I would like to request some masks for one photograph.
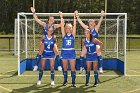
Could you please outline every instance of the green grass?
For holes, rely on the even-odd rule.
[[[85,80],[85,76],[77,76],[76,82],[77,86],[77,88],[72,88],[71,85],[71,78],[70,76],[68,77],[69,81],[68,86],[62,86],[63,78],[62,76],[58,76],[55,77],[55,81],[56,85],[54,87],[50,86],[50,76],[44,77],[46,76],[43,77],[42,84],[41,86],[37,86],[35,85],[37,81],[38,77],[36,76],[29,77],[23,76],[17,76],[17,71],[13,71],[11,72],[8,70],[13,70],[17,69],[17,59],[12,53],[6,52],[0,52],[0,75],[11,75],[9,76],[0,76],[0,93],[95,93],[93,92],[100,93],[140,93],[140,77],[136,76],[132,77],[133,76],[100,76],[100,83],[96,88],[92,87],[94,78],[95,77],[91,76],[90,82],[90,86],[84,86]],[[127,74],[132,75],[140,75],[140,56],[139,58],[140,52],[127,52]],[[116,74],[118,73],[114,71],[110,71],[106,70],[104,74]],[[39,73],[37,72],[28,71],[23,74],[32,74],[36,75]],[[45,74],[49,74],[48,70],[43,73]],[[56,74],[60,74],[62,75],[62,73],[58,72],[56,72]],[[92,75],[93,72],[90,74]]]

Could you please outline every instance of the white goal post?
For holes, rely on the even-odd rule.
[[[104,44],[103,53],[103,57],[106,58],[116,58],[124,62],[124,75],[126,75],[126,43],[127,25],[127,13],[105,13],[106,19],[103,20],[101,27],[101,31],[99,31],[99,40],[101,40]],[[20,64],[22,60],[30,58],[35,58],[35,54],[37,53],[39,47],[36,43],[39,39],[39,35],[41,38],[42,33],[39,32],[35,33],[36,29],[40,30],[40,28],[37,24],[33,18],[33,14],[31,13],[18,13],[17,15],[17,19],[15,19],[15,38],[14,49],[15,55],[18,55],[18,75],[22,75],[20,73]],[[101,13],[79,13],[80,18],[85,22],[90,19],[95,19],[95,21],[98,21]],[[44,21],[46,20],[45,18],[49,16],[53,16],[55,17],[55,21],[57,21],[57,23],[60,23],[59,13],[36,13],[36,14],[39,18],[40,19]],[[64,19],[65,19],[69,22],[70,22],[74,19],[73,18],[74,13],[63,13]],[[79,33],[81,34],[79,35],[77,34],[77,42],[79,42],[83,36],[80,31],[81,31],[81,29],[80,27],[78,21],[77,24],[78,28],[80,28],[77,33]],[[81,45],[77,45],[79,44],[77,43],[76,49],[78,50]],[[56,35],[60,36],[60,35],[59,31]],[[106,28],[104,25],[106,20]],[[59,50],[62,48],[58,46]],[[107,31],[105,35],[104,31]],[[30,45],[31,43],[32,41],[32,45]],[[105,29],[107,30],[104,30]]]

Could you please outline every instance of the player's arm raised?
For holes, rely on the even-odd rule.
[[[100,49],[102,52],[103,44],[100,40],[96,39],[98,38],[93,38],[93,42],[99,45],[100,45]]]
[[[77,19],[80,24],[84,29],[88,29],[89,27],[83,23],[79,16],[77,9],[75,12],[76,14]]]
[[[35,8],[33,7],[31,7],[31,10],[33,14],[33,16],[36,22],[42,26],[44,29],[46,25],[46,23],[44,22],[39,19],[38,18],[36,14],[35,13]]]
[[[103,20],[104,15],[104,11],[102,9],[101,11],[101,16],[98,23],[95,27],[96,31],[98,32],[101,25],[101,23]]]
[[[74,13],[74,17],[73,26],[73,32],[72,33],[75,38],[76,34],[76,12],[75,14],[76,10]]]
[[[64,22],[63,15],[61,11],[59,11],[59,13],[61,21],[61,29],[62,37],[64,37],[66,33],[65,34],[64,26]]]

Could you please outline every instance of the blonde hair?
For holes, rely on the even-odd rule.
[[[65,28],[68,27],[70,27],[72,31],[72,26],[73,27],[71,23],[66,23]]]

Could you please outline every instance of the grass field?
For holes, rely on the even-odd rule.
[[[36,86],[36,84],[38,77],[36,76],[29,76],[31,77],[23,76],[17,76],[17,57],[13,56],[13,54],[8,52],[0,52],[0,93],[95,93],[93,92],[100,93],[140,93],[140,77],[138,76],[100,76],[100,83],[96,88],[92,87],[93,83],[93,76],[91,76],[90,82],[90,86],[84,86],[85,77],[83,76],[77,76],[76,82],[77,84],[77,88],[72,88],[71,85],[71,78],[69,75],[69,82],[68,86],[62,86],[63,78],[62,76],[57,76],[55,77],[55,81],[56,85],[52,87],[51,85],[50,87],[50,76],[45,77],[44,75],[43,79],[42,84],[41,86]],[[140,75],[140,56],[139,58],[140,52],[127,52],[127,66],[126,64],[127,70],[127,74],[130,75]],[[24,74],[36,74],[39,72],[35,72],[29,71]],[[104,74],[112,73],[116,74],[115,73],[114,71],[108,71],[106,70]],[[49,72],[45,72],[45,74],[49,74]],[[8,76],[1,76],[3,75],[10,75]],[[58,74],[61,72],[55,72]],[[92,75],[93,71],[91,74]]]

